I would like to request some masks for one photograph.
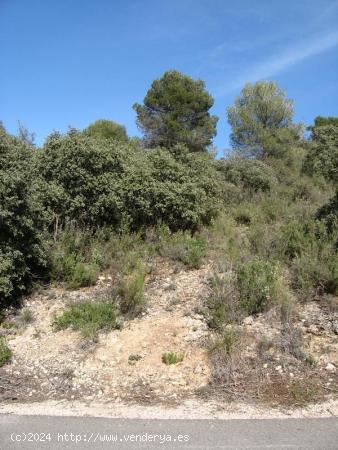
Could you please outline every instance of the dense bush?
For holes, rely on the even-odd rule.
[[[130,221],[132,228],[137,228],[156,225],[160,222],[169,226],[172,231],[188,229],[194,231],[200,226],[209,224],[217,213],[219,190],[219,182],[210,154],[192,154],[185,152],[183,147],[183,153],[175,158],[172,153],[164,149],[154,149],[141,154],[142,158],[138,162],[138,171],[130,170],[126,175],[123,181],[123,202],[125,213]]]
[[[156,254],[178,261],[193,269],[199,268],[206,258],[227,261],[230,279],[215,279],[209,304],[210,324],[216,328],[237,320],[244,314],[261,312],[281,295],[277,267],[287,274],[298,297],[303,299],[327,293],[337,294],[338,193],[330,200],[338,172],[338,135],[337,118],[316,118],[309,141],[302,139],[302,127],[293,123],[293,104],[274,82],[262,82],[246,86],[228,112],[235,157],[218,160],[209,151],[217,119],[209,114],[213,101],[201,82],[171,70],[154,82],[142,105],[135,105],[138,124],[144,132],[149,149],[127,138],[124,127],[109,121],[97,121],[82,132],[72,129],[65,135],[54,133],[48,137],[42,149],[34,149],[28,132],[22,129],[19,137],[9,136],[0,124],[0,307],[25,294],[35,280],[45,275],[47,258],[50,279],[72,289],[95,284],[100,271],[107,271],[114,282],[114,296],[123,314],[133,316],[143,309],[145,278]]]
[[[126,142],[128,139],[125,127],[115,122],[108,120],[101,119],[96,121],[88,126],[83,132],[85,135],[98,138],[111,139]]]
[[[290,266],[291,270],[293,286],[301,300],[311,300],[315,296],[322,295],[326,293],[336,295],[338,292],[338,256],[337,252],[332,250],[332,247],[325,247],[324,251],[320,253],[313,251],[295,258]]]
[[[34,280],[43,272],[45,264],[45,256],[41,233],[43,226],[43,212],[39,201],[38,186],[35,182],[37,178],[34,149],[21,140],[7,134],[4,129],[0,127],[0,307],[9,301],[15,300],[25,293]]]
[[[333,236],[324,224],[317,220],[310,220],[303,222],[296,221],[294,220],[282,226],[280,230],[278,247],[280,252],[281,258],[286,257],[290,268],[294,287],[301,298],[306,299],[311,298],[314,294],[332,293],[336,293],[338,288],[338,255]]]
[[[216,214],[218,185],[213,163],[209,155],[192,155],[184,152],[176,159],[169,151],[157,149],[145,152],[138,151],[131,145],[108,140],[90,138],[72,130],[65,136],[54,134],[48,138],[41,156],[41,172],[46,182],[45,203],[56,226],[72,222],[82,226],[97,227],[108,224],[118,229],[125,223],[129,223],[131,229],[136,229],[157,224],[160,220],[174,230],[181,229],[195,229],[200,225],[209,223]]]
[[[338,228],[338,188],[335,195],[330,199],[328,203],[319,208],[316,215],[317,218],[325,222],[326,225],[331,233],[337,232]]]
[[[313,176],[323,175],[326,179],[338,182],[338,125],[324,125],[322,126],[316,126],[312,128],[312,140],[309,145],[309,150],[304,163],[304,171]]]
[[[250,192],[256,192],[261,191],[263,192],[270,191],[277,181],[273,169],[268,165],[261,161],[253,159],[235,158],[228,159],[222,159],[217,162],[217,169],[222,175],[222,179],[226,182],[228,182],[240,187]]]
[[[120,203],[120,183],[125,171],[125,165],[131,165],[133,160],[132,149],[126,144],[119,144],[113,141],[88,137],[71,129],[68,134],[64,136],[57,133],[50,135],[44,146],[40,160],[41,173],[46,183],[45,204],[50,213],[51,219],[56,224],[62,225],[72,222],[82,225],[98,227],[106,223],[117,225],[122,221],[122,213]]]

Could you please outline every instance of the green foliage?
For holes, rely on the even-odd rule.
[[[237,273],[237,280],[240,299],[240,306],[249,314],[259,313],[264,311],[276,301],[278,292],[277,284],[278,278],[278,271],[276,266],[270,262],[257,259],[243,263],[239,267]]]
[[[131,164],[133,152],[129,145],[116,142],[112,140],[95,139],[72,130],[65,137],[56,133],[50,136],[46,142],[40,160],[41,173],[46,183],[45,204],[55,225],[63,225],[67,223],[74,222],[80,225],[97,226],[106,224],[119,225],[122,218],[122,211],[120,207],[120,197],[119,192],[125,164]]]
[[[49,264],[50,276],[53,281],[65,283],[68,289],[77,289],[81,287],[89,286],[95,284],[100,266],[98,263],[99,257],[95,252],[95,237],[88,232],[82,232],[79,230],[70,228],[60,234],[57,241],[51,243],[49,257]]]
[[[337,232],[333,236],[324,224],[315,220],[309,220],[305,222],[292,221],[282,226],[280,231],[278,247],[282,257],[286,257],[289,261],[289,265],[292,278],[293,286],[297,291],[299,296],[304,299],[311,298],[316,294],[333,293],[338,292],[338,255],[335,246],[335,239],[337,239]]]
[[[176,364],[182,362],[184,358],[184,355],[182,354],[178,354],[171,352],[164,352],[162,356],[162,362],[167,365]]]
[[[3,337],[0,337],[0,367],[1,367],[10,361],[12,354],[12,353]]]
[[[88,337],[93,338],[100,330],[109,330],[120,327],[117,320],[116,306],[112,303],[107,301],[95,301],[97,302],[87,301],[87,302],[72,304],[61,314],[55,318],[54,324],[57,330],[62,330],[71,327],[72,329],[80,331],[84,337]]]
[[[107,224],[119,230],[127,223],[132,230],[155,225],[161,221],[174,230],[181,229],[195,229],[201,225],[210,223],[217,212],[217,194],[219,187],[217,175],[211,157],[203,154],[197,155],[182,154],[180,158],[175,158],[169,151],[157,149],[146,152],[139,151],[129,144],[124,144],[109,140],[97,140],[85,136],[72,130],[67,136],[51,135],[45,145],[41,160],[41,172],[46,182],[45,191],[45,204],[50,213],[50,220],[54,222],[55,230],[68,223],[75,223],[79,226],[88,226],[96,228]]]
[[[190,232],[178,232],[171,234],[168,229],[162,228],[160,235],[159,251],[162,256],[166,256],[175,261],[180,261],[190,268],[198,269],[201,265],[207,249],[207,241],[203,236],[199,235],[192,236]]]
[[[35,181],[38,177],[36,172],[35,155],[36,150],[19,139],[7,134],[2,127],[0,133],[0,260],[0,308],[10,301],[14,301],[27,291],[36,277],[43,272],[45,264],[45,256],[41,233],[44,222],[44,217],[39,198],[39,189]]]
[[[207,244],[205,239],[201,236],[197,236],[197,237],[187,241],[186,244],[186,250],[185,254],[183,254],[181,259],[184,264],[191,268],[197,269],[201,266],[203,258],[206,253]]]
[[[321,125],[312,127],[312,138],[306,158],[304,162],[304,171],[312,176],[321,176],[336,183],[338,182],[338,125],[329,124],[331,125]]]
[[[326,293],[336,295],[338,292],[338,254],[330,248],[326,247],[324,252],[319,253],[315,251],[302,255],[294,259],[291,265],[293,287],[297,291],[298,295],[301,300],[310,300],[317,295],[322,295]]]
[[[316,127],[331,125],[338,126],[338,117],[327,117],[317,116],[314,121],[315,128]]]
[[[288,258],[291,259],[301,255],[305,249],[311,246],[314,242],[315,237],[313,231],[315,230],[309,230],[309,232],[306,232],[304,224],[296,220],[294,220],[286,224],[281,226],[279,237],[279,244],[281,249],[281,253]]]
[[[88,126],[83,132],[85,135],[96,138],[113,139],[118,141],[127,142],[128,138],[125,127],[113,121],[101,119],[96,121]]]
[[[245,190],[252,193],[260,191],[265,192],[269,192],[277,182],[277,180],[273,170],[270,166],[261,161],[253,159],[246,159],[236,157],[238,158],[222,159],[217,162],[217,169],[222,175],[222,179],[226,182],[228,182],[240,187]]]
[[[96,283],[98,275],[98,267],[94,264],[88,264],[80,262],[77,262],[72,269],[72,272],[68,280],[68,289],[77,289],[83,287],[94,285]]]
[[[123,290],[130,292],[132,284],[138,283],[131,283],[133,277],[127,277],[131,272],[139,270],[145,273],[147,265],[151,260],[156,250],[156,243],[143,239],[141,233],[131,233],[127,232],[120,234],[107,227],[100,228],[96,233],[81,230],[72,226],[59,233],[57,240],[50,243],[49,260],[50,277],[52,281],[63,284],[68,288],[74,289],[95,284],[99,271],[109,271],[109,276],[123,278]]]
[[[321,206],[317,212],[316,217],[321,220],[325,223],[328,229],[331,234],[338,230],[338,190],[337,188],[335,195],[330,199],[328,203]]]
[[[160,223],[167,224],[172,231],[186,229],[195,230],[202,225],[209,224],[217,214],[219,183],[212,159],[208,154],[190,154],[186,153],[179,158],[175,158],[170,152],[164,149],[154,149],[144,153],[138,163],[138,171],[132,170],[124,176],[123,185],[123,205],[125,213],[129,219],[132,228],[137,229],[147,226],[154,226]]]
[[[142,262],[134,259],[126,267],[118,284],[116,292],[118,296],[120,311],[124,314],[133,317],[137,316],[145,307],[144,287],[145,286],[146,268]]]
[[[285,98],[285,94],[274,82],[262,81],[254,84],[246,84],[241,93],[235,100],[235,105],[227,109],[228,117],[228,121],[232,128],[231,141],[234,148],[244,156],[252,156],[260,158],[264,158],[268,156],[283,156],[287,147],[296,142],[300,134],[301,128],[292,124],[293,114],[293,102]]]
[[[138,124],[144,133],[143,147],[137,139],[128,139],[124,127],[110,121],[99,120],[82,132],[72,129],[65,135],[54,133],[47,139],[43,149],[35,149],[28,131],[21,127],[19,137],[9,136],[0,123],[0,307],[6,306],[26,293],[32,284],[46,275],[45,248],[49,247],[48,264],[50,279],[73,289],[94,284],[100,271],[108,271],[115,284],[115,295],[122,313],[133,317],[145,307],[144,285],[149,263],[156,253],[195,269],[201,266],[205,258],[227,262],[226,274],[212,280],[208,309],[208,319],[211,326],[220,331],[246,314],[260,313],[277,301],[283,301],[283,290],[288,291],[279,273],[286,273],[297,299],[304,300],[318,295],[337,295],[338,273],[338,191],[330,200],[337,181],[338,155],[338,118],[316,117],[310,141],[302,140],[302,127],[293,123],[293,105],[276,83],[266,82],[246,85],[232,107],[228,108],[228,118],[232,128],[232,143],[236,157],[218,160],[209,152],[218,119],[209,113],[214,101],[201,82],[174,71],[169,71],[153,83],[141,105],[135,104]]]
[[[135,103],[134,108],[137,115],[137,124],[144,134],[146,147],[163,147],[170,148],[179,143],[187,146],[189,150],[193,152],[206,150],[212,144],[212,139],[216,134],[216,125],[218,118],[210,115],[209,110],[213,105],[213,99],[205,89],[204,81],[195,80],[176,71],[167,71],[161,78],[154,81],[147,93],[143,105]]]

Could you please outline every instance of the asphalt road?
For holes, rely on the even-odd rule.
[[[131,419],[116,419],[81,417],[29,416],[10,415],[0,415],[0,450],[21,449],[89,449],[93,450],[113,448],[124,449],[265,449],[317,449],[323,450],[338,449],[338,419],[334,418],[312,419],[279,419],[247,420],[153,420]]]

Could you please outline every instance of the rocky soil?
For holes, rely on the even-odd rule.
[[[338,317],[337,312],[314,301],[298,307],[297,326],[303,336],[304,351],[316,361],[316,367],[308,369],[293,356],[287,355],[276,349],[282,337],[281,325],[274,310],[260,316],[245,318],[241,327],[244,337],[241,343],[241,355],[233,364],[230,383],[215,385],[215,367],[208,350],[211,334],[202,311],[208,294],[208,281],[213,269],[207,265],[198,270],[181,270],[166,261],[160,261],[147,281],[146,292],[147,310],[142,316],[124,323],[122,329],[100,334],[96,342],[84,339],[78,332],[72,330],[54,331],[53,321],[56,314],[61,312],[69,302],[101,298],[112,281],[103,275],[95,287],[74,291],[67,291],[57,288],[49,288],[35,293],[26,301],[25,308],[32,313],[33,321],[23,326],[1,329],[1,333],[5,334],[13,355],[11,363],[0,368],[0,395],[3,402],[24,401],[28,402],[65,400],[93,402],[131,402],[141,405],[175,405],[198,398],[207,400],[214,399],[255,401],[260,400],[290,405],[294,399],[296,403],[326,400],[337,398],[338,374]],[[163,364],[161,358],[163,353],[169,351],[184,354],[183,362],[172,365]],[[317,397],[307,393],[313,382],[320,386]],[[267,346],[262,357],[259,342],[272,341],[276,345]],[[285,391],[285,386],[295,387],[298,381],[297,390]],[[12,317],[13,324],[18,320]]]

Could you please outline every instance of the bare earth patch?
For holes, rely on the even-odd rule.
[[[148,311],[142,317],[126,322],[122,330],[99,335],[97,343],[84,340],[80,333],[70,330],[56,332],[53,328],[53,321],[56,313],[62,311],[70,300],[81,300],[100,297],[99,287],[75,292],[66,292],[54,289],[33,296],[26,304],[34,316],[34,322],[28,325],[25,329],[7,337],[14,356],[11,364],[1,368],[2,398],[8,400],[12,398],[33,400],[51,398],[86,399],[124,399],[148,403],[156,401],[175,402],[208,382],[209,373],[207,352],[203,344],[208,333],[207,326],[202,315],[194,313],[194,309],[205,292],[206,288],[205,282],[207,269],[175,273],[166,267],[155,275],[153,280],[149,280],[147,289]],[[184,357],[181,363],[169,366],[162,363],[162,354],[168,351],[182,353]]]

